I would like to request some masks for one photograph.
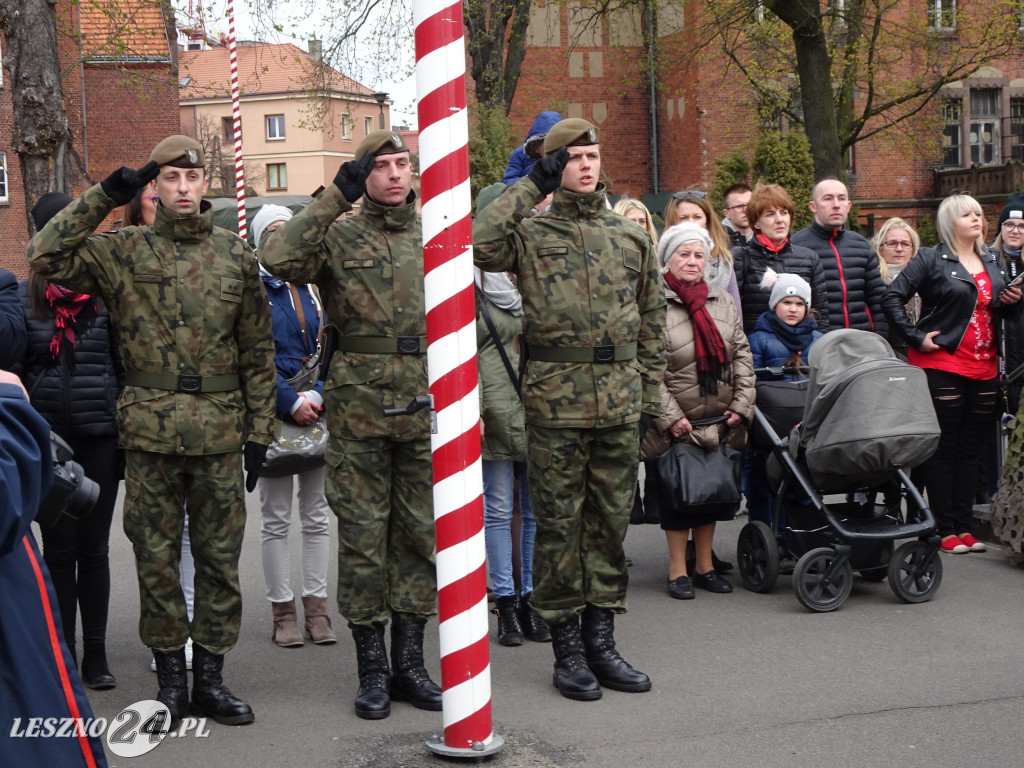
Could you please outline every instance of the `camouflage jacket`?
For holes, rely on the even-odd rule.
[[[647,234],[606,208],[602,186],[595,193],[581,194],[558,188],[550,211],[528,219],[531,208],[544,197],[527,176],[508,188],[478,217],[473,230],[475,264],[485,271],[515,271],[524,303],[527,349],[558,347],[591,347],[637,343],[636,358],[607,363],[528,360],[523,390],[527,423],[551,427],[605,427],[638,421],[641,411],[657,417],[661,410],[660,385],[666,365],[663,336],[665,301],[651,242]]]
[[[339,341],[326,376],[324,394],[330,434],[349,440],[382,437],[404,440],[429,438],[430,418],[426,408],[411,416],[387,417],[383,410],[408,406],[414,396],[429,394],[425,341],[420,354],[406,354],[345,351],[345,340],[366,337],[379,341],[405,337],[425,339],[426,331],[421,223],[413,200],[401,206],[382,206],[364,196],[359,215],[336,222],[339,215],[353,209],[333,183],[310,204],[268,237],[261,248],[260,259],[269,272],[292,283],[316,282]]]
[[[113,321],[118,346],[126,372],[209,375],[238,374],[240,389],[196,394],[127,385],[118,402],[118,423],[122,444],[128,449],[184,455],[205,455],[239,451],[246,440],[268,445],[274,434],[276,385],[270,311],[255,257],[238,235],[213,226],[210,204],[204,200],[198,216],[181,217],[159,205],[153,226],[128,227],[115,233],[92,233],[116,205],[97,184],[52,219],[31,241],[27,255],[32,270],[73,290],[101,296]]]

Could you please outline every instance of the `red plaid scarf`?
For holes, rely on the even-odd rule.
[[[719,381],[730,383],[732,378],[731,359],[721,333],[705,307],[709,291],[708,284],[703,280],[695,285],[686,285],[670,272],[665,272],[664,279],[669,288],[678,295],[685,306],[690,317],[693,330],[700,395],[717,394]]]

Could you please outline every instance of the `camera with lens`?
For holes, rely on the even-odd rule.
[[[74,453],[65,441],[51,431],[50,438],[53,467],[53,483],[45,498],[40,503],[35,519],[41,526],[48,527],[56,523],[62,513],[77,519],[83,517],[94,507],[100,492],[98,484],[86,476],[80,464],[73,461]]]

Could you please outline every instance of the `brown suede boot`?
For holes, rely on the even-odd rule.
[[[302,596],[305,618],[305,636],[316,644],[334,644],[337,640],[336,636],[332,629],[332,625],[327,612],[327,602],[326,597]]]
[[[273,616],[273,625],[272,641],[282,647],[300,647],[304,645],[303,638],[298,629],[296,608],[294,600],[283,602],[272,602]]]

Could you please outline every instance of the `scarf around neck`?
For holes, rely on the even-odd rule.
[[[796,353],[806,352],[813,340],[813,333],[817,328],[817,324],[811,317],[806,317],[799,323],[794,326],[789,326],[773,312],[765,312],[763,316],[766,320],[771,330],[778,340],[789,350]]]
[[[507,274],[502,272],[484,273],[478,268],[474,267],[474,277],[477,285],[492,304],[498,308],[509,312],[514,316],[519,317],[523,315],[522,298],[515,284]]]
[[[67,339],[73,348],[76,340],[75,329],[78,314],[91,299],[91,295],[76,293],[54,283],[49,283],[46,288],[45,295],[54,314],[55,333],[49,346],[52,357],[56,360],[60,353],[62,339]]]
[[[789,241],[789,236],[780,244],[775,243],[769,238],[758,231],[755,236],[756,240],[767,250],[772,253],[779,253],[785,248]]]
[[[667,285],[680,299],[686,308],[691,320],[693,330],[698,380],[701,395],[718,395],[718,382],[730,383],[732,378],[731,359],[722,336],[706,307],[709,290],[708,284],[703,280],[695,285],[686,285],[670,272],[665,272],[664,278]]]

